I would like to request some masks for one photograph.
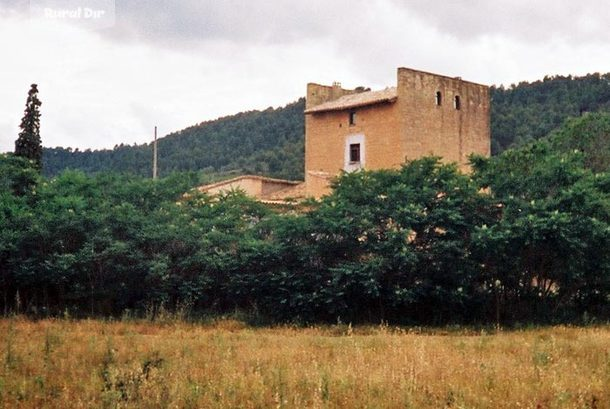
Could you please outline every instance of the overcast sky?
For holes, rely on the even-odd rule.
[[[42,105],[42,132],[43,145],[85,148],[111,148],[116,144],[150,141],[155,124],[163,135],[209,119],[248,110],[282,106],[304,95],[307,81],[328,84],[338,80],[346,87],[367,86],[377,89],[395,85],[397,67],[403,66],[454,76],[490,85],[540,79],[546,75],[610,72],[610,3],[604,0],[296,0],[111,0],[0,0],[0,151],[13,150],[29,86],[38,83]],[[81,7],[81,15],[60,14]],[[98,17],[85,16],[86,9],[98,12]]]

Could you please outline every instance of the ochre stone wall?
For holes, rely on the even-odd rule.
[[[349,125],[349,111],[333,111],[310,115],[306,115],[306,156],[305,160],[307,195],[317,197],[328,192],[327,179],[338,174],[344,169],[345,161],[345,147],[349,136],[364,135],[364,168],[369,169],[378,169],[398,166],[405,161],[400,149],[400,134],[398,130],[398,116],[395,104],[384,103],[360,108],[356,110],[356,120],[354,125]]]
[[[263,192],[263,183],[260,179],[248,178],[237,178],[237,179],[223,183],[218,183],[211,186],[213,187],[204,187],[204,190],[211,195],[214,195],[222,193],[226,193],[235,190],[241,190],[250,197],[261,197]]]
[[[446,162],[457,162],[462,170],[468,171],[467,156],[475,152],[489,157],[490,149],[489,89],[485,86],[457,79],[399,67],[397,78],[397,99],[393,102],[382,102],[357,108],[305,114],[306,135],[305,178],[307,196],[319,197],[329,192],[328,181],[344,169],[346,144],[348,140],[363,138],[364,169],[396,168],[406,161],[429,155],[441,156]],[[355,92],[350,90],[313,84],[308,84],[306,105],[307,109]],[[349,112],[357,112],[355,125],[349,125]],[[460,97],[460,110],[455,109],[454,100],[456,95]],[[441,105],[436,104],[436,92],[441,92],[442,100]]]
[[[344,89],[337,83],[332,86],[328,86],[312,83],[308,83],[307,88],[306,109],[322,104],[322,103],[335,100],[345,95],[355,94],[357,91]]]
[[[229,192],[235,190],[243,191],[247,195],[260,200],[265,200],[280,194],[284,197],[296,197],[303,194],[303,187],[301,182],[295,182],[252,175],[247,175],[199,187],[200,191],[213,195]]]
[[[263,180],[261,188],[261,194],[263,198],[273,194],[277,192],[283,191],[289,188],[293,188],[297,185],[293,184],[289,184],[283,183],[267,180]]]
[[[462,170],[467,170],[468,155],[475,152],[489,157],[490,151],[490,138],[489,89],[485,86],[453,78],[402,68],[398,68],[397,102],[402,145],[401,149],[406,159],[410,160],[429,155],[441,156],[445,162],[457,162]],[[441,105],[436,104],[436,92],[441,92]],[[460,97],[460,110],[455,108],[455,96]]]

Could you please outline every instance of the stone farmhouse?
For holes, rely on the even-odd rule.
[[[272,203],[307,197],[319,197],[330,192],[329,182],[344,170],[348,172],[364,169],[398,168],[406,161],[429,155],[441,156],[445,162],[456,162],[463,171],[468,171],[468,156],[473,153],[490,156],[490,105],[489,90],[487,86],[449,77],[406,68],[397,68],[397,86],[375,91],[359,88],[353,90],[343,89],[339,83],[328,86],[311,83],[307,85],[305,117],[305,182],[298,183],[254,176],[244,176],[215,184],[201,187],[200,190],[212,193],[239,188],[262,201]]]

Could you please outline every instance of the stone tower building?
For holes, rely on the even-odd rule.
[[[406,161],[429,155],[441,156],[445,162],[457,162],[462,170],[467,170],[468,155],[475,153],[488,156],[490,152],[490,111],[489,88],[483,85],[435,74],[404,68],[397,68],[397,86],[378,91],[344,89],[337,83],[331,86],[308,84],[305,115],[306,138],[305,149],[305,192],[307,196],[319,197],[329,192],[329,181],[340,172],[367,169],[396,168]]]
[[[445,162],[456,162],[464,172],[468,170],[468,155],[474,153],[490,156],[490,104],[488,87],[463,80],[406,68],[397,68],[397,86],[378,91],[372,91],[359,88],[353,90],[343,89],[338,83],[328,86],[309,83],[307,87],[305,118],[305,182],[299,182],[280,180],[248,175],[200,187],[199,190],[213,194],[238,189],[266,203],[282,203],[298,201],[306,197],[319,197],[330,192],[329,184],[332,179],[343,171],[352,171],[360,169],[398,168],[406,161],[429,155],[441,156]]]

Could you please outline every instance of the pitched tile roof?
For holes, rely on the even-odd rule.
[[[378,91],[370,91],[346,95],[335,100],[324,103],[310,108],[305,111],[306,114],[319,112],[343,110],[353,108],[382,103],[390,103],[395,101],[397,97],[397,92],[396,87],[391,87]]]

